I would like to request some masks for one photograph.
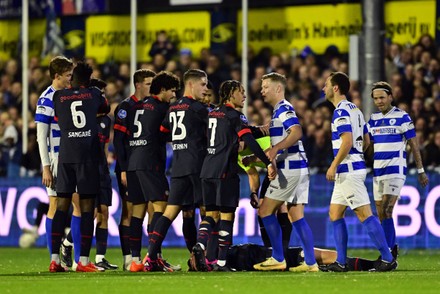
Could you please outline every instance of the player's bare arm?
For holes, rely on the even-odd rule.
[[[422,187],[426,187],[429,181],[428,177],[424,171],[422,160],[417,139],[416,137],[412,137],[408,142],[409,145],[413,154],[418,172],[418,180]]]

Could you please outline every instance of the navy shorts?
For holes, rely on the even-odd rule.
[[[80,196],[83,194],[95,195],[99,194],[100,184],[99,166],[98,162],[88,162],[84,163],[58,163],[58,171],[56,187],[56,192],[64,194],[72,194],[76,191]]]
[[[128,200],[134,204],[138,204],[145,203],[149,201],[153,202],[160,201],[167,201],[169,193],[169,185],[166,177],[163,172],[157,172],[149,170],[139,170],[135,171],[127,171],[128,193]]]
[[[235,208],[238,207],[240,195],[240,180],[238,175],[233,175],[223,179],[202,179],[202,189],[203,193],[204,205],[207,207],[217,206],[218,208],[223,207],[231,207]]]
[[[199,175],[194,174],[186,176],[171,178],[170,191],[170,195],[168,200],[168,204],[173,205],[177,205],[181,206],[184,210],[188,209],[192,209],[201,204],[202,194],[201,181]]]

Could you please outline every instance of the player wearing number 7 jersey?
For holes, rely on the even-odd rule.
[[[94,202],[99,190],[99,169],[100,147],[98,134],[97,113],[103,113],[107,114],[109,110],[107,102],[100,90],[95,87],[88,88],[92,69],[89,65],[79,62],[73,71],[71,84],[72,88],[58,91],[54,94],[53,99],[55,114],[55,118],[58,122],[61,133],[58,169],[58,177],[56,188],[58,199],[57,209],[53,220],[52,233],[52,262],[59,263],[59,252],[61,237],[65,227],[65,223],[72,196],[76,189],[80,197],[81,223],[81,249],[79,262],[76,270],[84,272],[95,272],[99,270],[93,263],[89,262],[89,254],[93,236]]]

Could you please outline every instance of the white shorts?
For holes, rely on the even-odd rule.
[[[267,191],[265,197],[270,198],[275,200],[284,201],[291,204],[307,204],[309,195],[309,174],[304,175],[286,176],[282,173],[282,170],[278,170],[278,174],[276,178],[272,181],[271,181]]]
[[[353,210],[359,207],[370,204],[369,196],[366,188],[365,183],[366,173],[343,173],[336,175],[336,179],[331,199],[331,204],[338,204],[350,207]]]
[[[405,182],[405,179],[397,178],[391,178],[387,179],[379,180],[373,179],[373,186],[374,200],[377,201],[382,201],[383,197],[383,195],[387,195],[396,196],[400,199],[400,193],[403,186]]]
[[[53,181],[53,188],[51,187],[46,187],[46,189],[49,197],[50,196],[57,196],[57,194],[55,190],[56,184],[57,175],[58,167],[58,155],[56,156],[52,156],[50,159],[50,170],[52,171]]]

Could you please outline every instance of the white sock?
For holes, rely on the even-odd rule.
[[[54,261],[58,264],[60,264],[60,259],[59,254],[51,254],[51,261]]]
[[[217,265],[221,266],[225,266],[226,264],[226,260],[218,260],[217,263]]]
[[[106,257],[103,255],[96,255],[95,260],[96,263],[102,262],[102,260]]]
[[[136,264],[140,264],[141,263],[140,258],[141,257],[132,257],[132,262],[133,260]]]
[[[88,264],[89,264],[89,257],[85,256],[80,256],[80,258],[79,263],[80,261],[82,265],[85,266]]]

